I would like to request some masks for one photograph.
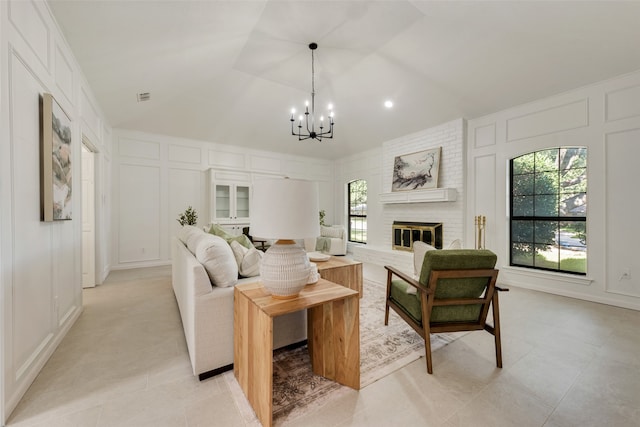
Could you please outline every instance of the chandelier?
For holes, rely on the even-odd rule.
[[[329,129],[325,131],[324,116],[320,116],[318,122],[316,122],[315,109],[315,93],[314,60],[314,51],[317,47],[317,43],[310,43],[309,47],[311,51],[311,68],[312,72],[311,99],[311,111],[309,111],[309,101],[306,102],[304,116],[300,115],[298,119],[297,132],[294,129],[295,121],[294,117],[295,109],[291,109],[291,131],[292,135],[297,136],[299,141],[310,139],[315,139],[319,141],[323,139],[332,139],[334,122],[333,117],[332,105],[329,103],[328,110],[329,108],[328,121]],[[318,125],[318,131],[316,131],[316,125]]]

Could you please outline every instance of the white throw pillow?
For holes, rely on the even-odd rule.
[[[207,272],[213,285],[220,287],[227,287],[234,286],[238,280],[238,267],[232,250],[225,240],[218,236],[205,233],[198,240],[195,255],[198,260],[203,266]]]
[[[196,235],[202,234],[202,232],[199,228],[189,225],[185,225],[179,230],[178,234],[178,238],[186,245],[187,245],[189,238]]]
[[[240,275],[244,277],[252,277],[260,275],[260,263],[263,256],[263,252],[258,250],[255,248],[248,249],[238,242],[233,240],[230,245],[237,263]]]
[[[448,249],[462,249],[462,244],[460,239],[456,239],[449,245]]]
[[[239,270],[241,275],[245,277],[252,277],[260,275],[260,266],[263,255],[263,252],[255,248],[248,249],[248,251],[243,260]]]
[[[331,227],[321,226],[321,236],[325,237],[336,238],[342,238],[343,234],[343,228],[341,227]]]
[[[428,244],[421,241],[414,241],[413,245],[414,261],[414,277],[418,280],[422,269],[422,266],[426,252],[432,250],[436,250],[436,248]]]
[[[238,266],[239,268],[242,264],[242,262],[249,249],[240,244],[239,242],[235,241],[231,241],[230,246],[232,250]]]
[[[196,254],[197,247],[199,243],[200,239],[204,238],[206,237],[206,233],[202,232],[200,233],[193,233],[189,235],[186,245],[190,252],[195,256]]]

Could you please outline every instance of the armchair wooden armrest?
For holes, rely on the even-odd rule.
[[[432,294],[432,290],[429,289],[416,280],[411,276],[391,266],[384,266],[384,268],[388,270],[387,283],[387,287],[389,291],[389,284],[391,283],[391,279],[392,275],[395,275],[420,291],[426,294]]]

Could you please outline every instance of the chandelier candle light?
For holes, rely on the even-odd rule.
[[[334,116],[332,104],[328,105],[329,112],[328,116],[329,130],[325,130],[324,121],[324,116],[320,116],[319,121],[318,131],[316,131],[315,100],[315,80],[314,57],[314,51],[319,46],[315,43],[310,43],[309,48],[311,51],[311,68],[312,72],[311,99],[311,113],[309,110],[309,101],[306,102],[304,117],[300,114],[297,129],[297,134],[294,130],[295,118],[294,120],[295,109],[291,109],[291,131],[292,135],[297,136],[299,141],[310,139],[314,139],[320,141],[333,138]],[[303,132],[303,120],[304,122],[305,132]]]

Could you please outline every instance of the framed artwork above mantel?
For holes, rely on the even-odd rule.
[[[392,187],[392,192],[401,191],[418,190],[433,189],[438,187],[438,180],[441,152],[441,147],[435,148],[418,152],[394,157],[394,161]]]

